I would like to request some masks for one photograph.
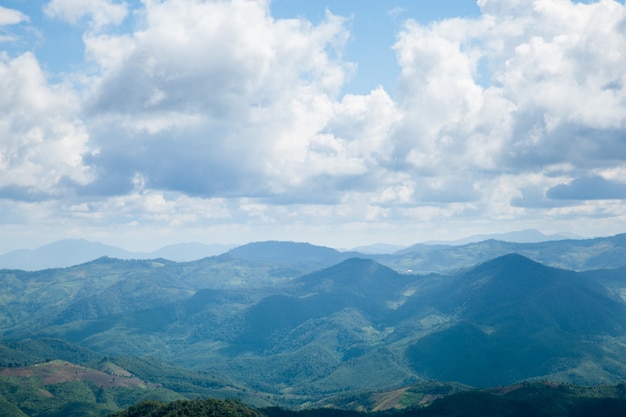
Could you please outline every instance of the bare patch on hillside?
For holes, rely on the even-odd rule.
[[[0,376],[13,377],[37,378],[45,385],[61,383],[71,381],[88,381],[103,387],[145,387],[151,385],[133,376],[129,372],[118,367],[112,372],[108,373],[77,365],[64,361],[56,360],[50,362],[38,364],[26,367],[0,369]]]

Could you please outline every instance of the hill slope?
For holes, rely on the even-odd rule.
[[[514,253],[492,260],[456,277],[442,289],[437,306],[443,311],[458,318],[446,327],[413,343],[407,351],[408,356],[417,371],[435,379],[454,380],[477,386],[486,386],[512,383],[518,380],[570,371],[588,361],[605,366],[613,361],[618,361],[623,349],[602,350],[602,337],[621,337],[626,329],[626,303],[612,295],[603,287],[583,274],[546,267]],[[603,373],[597,370],[596,375],[570,375],[571,379],[582,378],[577,382],[587,382],[585,378],[604,378]],[[623,373],[625,365],[619,364],[616,369]]]
[[[619,282],[620,270],[582,273],[549,267],[512,253],[451,275],[401,274],[370,259],[356,258],[313,272],[311,263],[293,264],[236,258],[228,254],[183,264],[159,260],[133,262],[103,259],[68,269],[36,272],[2,271],[5,296],[0,300],[5,336],[51,337],[68,340],[104,355],[143,357],[147,355],[229,380],[229,385],[264,394],[268,400],[293,405],[316,401],[341,392],[397,389],[425,378],[452,381],[483,387],[536,378],[583,383],[614,383],[625,377],[626,308],[623,300],[601,282]]]
[[[418,244],[390,255],[382,255],[372,256],[376,260],[397,270],[411,270],[421,272],[455,272],[510,253],[518,253],[535,261],[550,266],[579,271],[602,268],[616,268],[626,265],[626,234],[619,234],[614,236],[589,239],[573,239],[532,243],[517,243],[490,239],[458,246],[448,245],[434,245]]]

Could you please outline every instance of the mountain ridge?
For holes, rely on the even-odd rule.
[[[585,242],[601,240],[612,240],[617,241],[619,236],[579,239],[561,234],[555,235],[545,235],[535,230],[528,230],[494,235],[476,235],[469,238],[451,242],[427,242],[401,248],[397,246],[381,243],[359,247],[351,250],[339,250],[329,247],[314,245],[304,242],[272,241],[251,242],[243,245],[223,244],[204,244],[196,242],[190,242],[168,245],[151,252],[132,252],[113,246],[81,239],[69,239],[56,241],[33,249],[19,249],[0,254],[0,269],[40,270],[50,268],[61,268],[81,264],[105,256],[121,259],[154,259],[161,258],[179,262],[188,262],[207,257],[230,253],[234,256],[250,260],[278,261],[276,246],[284,249],[283,258],[290,254],[301,256],[304,252],[309,259],[299,260],[308,263],[323,260],[321,265],[327,265],[356,256],[372,257],[385,264],[385,259],[393,259],[398,266],[407,263],[405,258],[416,255],[429,257],[434,253],[457,253],[465,251],[474,252],[486,243],[507,248],[499,250],[491,250],[485,260],[510,252],[523,252],[527,256],[532,257],[532,253],[550,246],[568,244],[577,246],[577,242]],[[625,253],[619,250],[603,254],[604,259],[596,259],[594,264],[580,266],[574,269],[583,269],[618,264]],[[535,239],[516,239],[515,236],[530,233],[535,235]],[[624,243],[614,242],[618,246],[625,247]],[[537,259],[546,263],[546,258]],[[427,269],[417,268],[423,272]],[[293,263],[293,259],[286,262]]]
[[[31,249],[18,249],[0,255],[0,269],[16,269],[32,271],[53,268],[62,268],[82,264],[103,257],[129,260],[138,259],[154,259],[161,258],[181,262],[196,260],[205,257],[218,255],[226,252],[236,245],[216,244],[208,245],[195,242],[182,243],[165,246],[151,252],[138,252],[128,251],[119,247],[81,239],[66,239],[57,241]]]
[[[549,241],[553,241],[573,239],[583,239],[583,237],[570,233],[563,233],[545,234],[535,229],[524,229],[526,230],[521,230],[502,233],[482,234],[477,234],[454,240],[447,240],[437,241],[437,240],[422,242],[423,244],[440,245],[461,245],[478,242],[486,240],[497,240],[515,243],[537,243]]]
[[[0,336],[5,339],[42,338],[64,340],[104,356],[151,357],[209,375],[221,375],[240,387],[287,404],[301,404],[348,392],[394,389],[426,379],[454,381],[479,388],[541,378],[558,382],[615,383],[626,376],[626,304],[623,299],[626,282],[623,267],[581,272],[545,265],[522,254],[509,253],[448,273],[415,273],[392,268],[362,254],[325,267],[337,256],[337,251],[291,242],[257,243],[269,251],[250,258],[235,252],[185,263],[154,259],[126,261],[106,257],[68,268],[34,271],[0,270],[0,282],[4,290],[0,303]],[[566,248],[593,249],[595,257],[621,250],[622,236],[590,242],[571,242]],[[469,248],[508,248],[487,242]],[[14,352],[14,362],[29,359]]]
[[[403,380],[422,376],[442,380],[453,380],[475,386],[501,385],[533,377],[544,377],[576,368],[587,362],[614,361],[624,351],[617,345],[601,354],[601,339],[619,337],[626,328],[626,305],[588,275],[546,266],[517,254],[507,254],[452,276],[401,274],[370,259],[354,258],[255,292],[255,296],[240,289],[202,290],[192,297],[147,309],[43,328],[42,336],[61,337],[103,353],[141,355],[151,351],[169,352],[162,359],[178,361],[184,365],[208,361],[215,372],[231,375],[255,386],[261,382],[244,369],[254,368],[271,383],[288,380],[294,393],[325,387],[340,387],[345,375],[356,374],[374,361],[387,364],[369,384],[386,384],[395,378]],[[617,366],[597,376],[604,378],[610,373],[626,376],[626,364]],[[318,358],[310,363],[306,361],[294,368],[293,359]],[[150,335],[159,335],[145,347],[142,341]],[[351,384],[372,388],[365,379]],[[310,386],[309,377],[317,382]]]

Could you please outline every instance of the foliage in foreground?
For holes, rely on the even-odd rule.
[[[168,403],[164,403],[156,401],[145,401],[135,405],[123,411],[112,414],[111,417],[176,417],[174,416],[186,417],[262,417],[262,415],[256,411],[238,401],[232,400],[204,399],[195,399],[193,400],[181,400]]]
[[[526,417],[594,417],[600,415],[604,417],[623,417],[626,413],[626,388],[624,384],[595,388],[591,388],[534,383],[527,383],[498,390],[473,390],[457,393],[437,400],[427,407],[372,413],[326,408],[302,410],[297,411],[274,407],[255,410],[235,400],[198,399],[194,400],[181,400],[166,404],[155,401],[145,401],[120,412],[111,415],[111,417],[297,417],[369,417],[375,416],[396,417]]]

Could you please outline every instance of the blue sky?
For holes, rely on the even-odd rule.
[[[448,18],[479,16],[480,10],[475,1],[471,0],[413,1],[379,1],[367,2],[352,0],[333,2],[313,0],[312,1],[278,0],[271,3],[272,15],[277,18],[285,18],[304,17],[315,24],[325,20],[326,11],[347,17],[351,36],[343,52],[344,59],[357,64],[357,69],[344,88],[345,92],[364,94],[382,84],[388,92],[393,92],[400,69],[395,63],[395,54],[392,48],[396,35],[408,17],[424,24]]]
[[[609,235],[626,231],[626,36],[624,1],[525,0],[338,2],[281,0],[178,1],[56,0],[41,2],[5,0],[0,8],[0,221],[0,253],[66,238],[86,238],[142,251],[177,242],[234,243],[263,240],[295,240],[346,248],[376,242],[404,244],[534,228],[547,233],[567,232],[585,236]]]

